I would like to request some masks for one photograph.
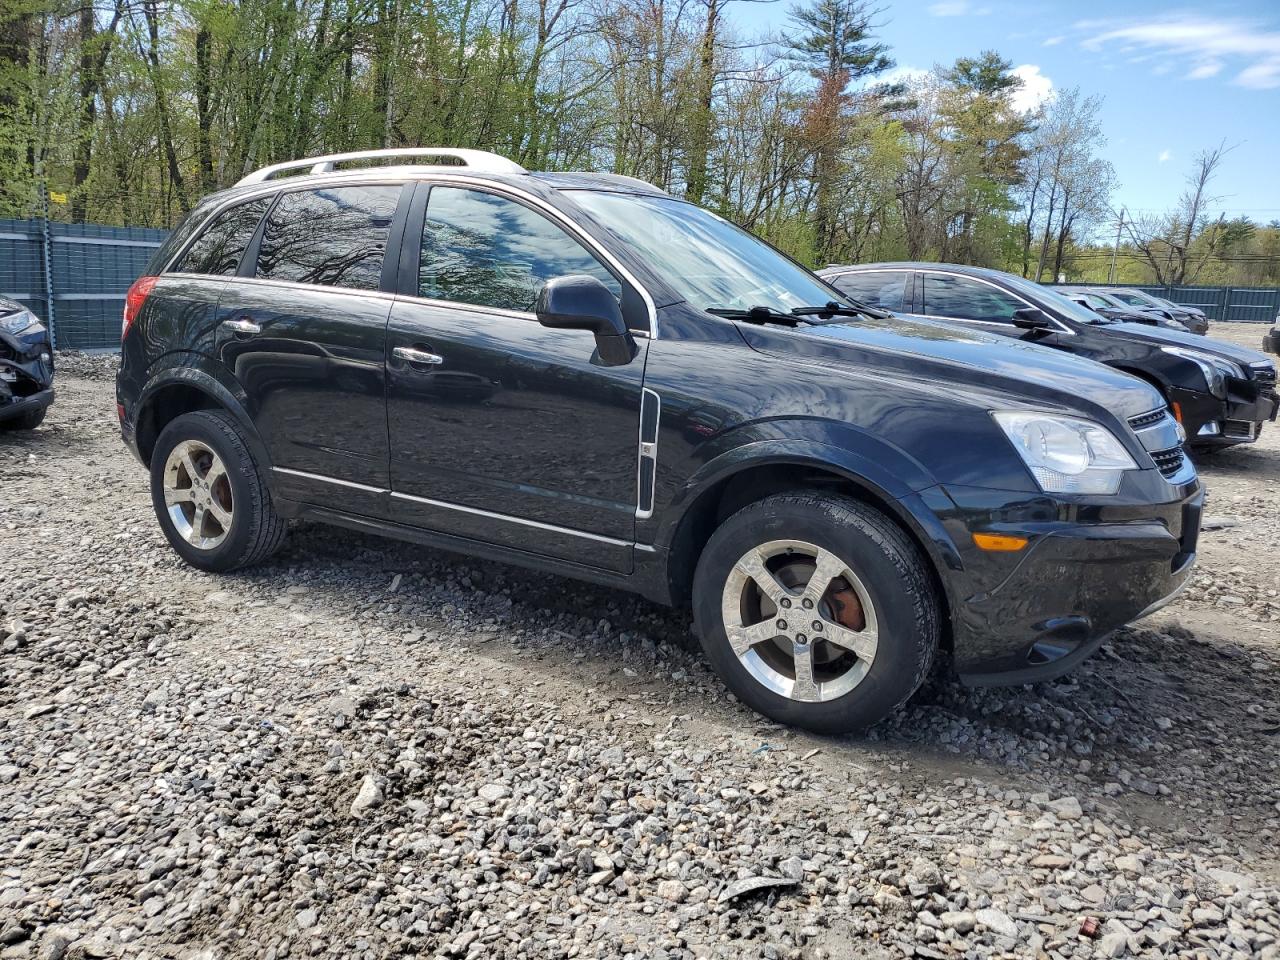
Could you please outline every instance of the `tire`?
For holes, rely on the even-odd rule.
[[[209,572],[223,572],[259,563],[279,549],[285,538],[288,524],[274,510],[264,475],[245,442],[238,424],[229,414],[219,410],[203,410],[181,415],[166,425],[158,437],[151,459],[151,490],[153,504],[161,527],[174,550],[190,565]],[[195,530],[195,507],[206,505],[206,516]],[[165,498],[170,490],[182,518],[176,518]]]
[[[37,428],[44,421],[48,407],[43,407],[26,413],[7,421],[0,422],[0,429],[7,430],[29,430]]]
[[[773,496],[743,508],[715,530],[699,559],[694,580],[694,618],[707,659],[732,692],[749,707],[775,721],[825,734],[857,732],[887,717],[908,700],[929,673],[939,642],[941,604],[925,559],[903,530],[884,514],[862,502],[844,496],[799,492]],[[767,598],[760,577],[745,574],[753,556],[763,558],[763,569],[773,573],[774,600]],[[800,661],[812,663],[814,686],[803,682]],[[819,617],[814,618],[809,585],[830,581],[828,587],[815,587]],[[785,624],[790,633],[760,640]],[[841,573],[829,577],[816,574],[838,568]],[[730,632],[739,640],[736,653]]]

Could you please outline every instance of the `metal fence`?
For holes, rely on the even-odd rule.
[[[142,273],[147,261],[166,236],[165,230],[54,223],[41,220],[0,220],[0,295],[20,302],[47,321],[59,349],[97,349],[118,347],[124,298],[129,285]]]
[[[125,292],[166,236],[166,230],[55,223],[42,220],[0,220],[0,296],[18,300],[49,322],[59,349],[97,349],[117,347]],[[1280,288],[1257,288],[1190,286],[1167,287],[1143,285],[1134,288],[1203,310],[1211,320],[1271,322],[1280,314]],[[1100,287],[1133,285],[1117,284],[1094,284]]]
[[[1161,286],[1122,284],[1087,284],[1098,288],[1117,287],[1135,289],[1170,300],[1181,305],[1200,308],[1210,320],[1269,323],[1280,317],[1280,288],[1252,288],[1209,286]]]

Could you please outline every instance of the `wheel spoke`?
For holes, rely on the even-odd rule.
[[[812,646],[808,644],[795,644],[794,652],[795,679],[791,694],[794,699],[805,701],[816,701],[820,699],[820,693],[813,677]]]
[[[193,496],[193,490],[189,487],[182,488],[164,487],[164,498],[166,505],[171,506],[175,504],[192,502]]]
[[[224,466],[219,458],[214,457],[207,473],[204,478],[210,488],[220,479],[226,476],[226,471]]]
[[[231,512],[222,507],[215,497],[210,500],[208,509],[218,523],[221,527],[223,531],[229,530],[232,520],[232,516]]]
[[[733,651],[739,657],[743,656],[752,648],[758,644],[772,639],[780,633],[774,621],[770,619],[757,624],[749,626],[730,626],[725,629]]]
[[[816,559],[814,572],[805,587],[804,594],[805,599],[812,601],[815,609],[833,580],[844,573],[845,565],[835,554],[823,549],[819,549]]]
[[[199,471],[191,452],[191,448],[188,446],[182,451],[182,463],[188,475],[189,480],[193,482],[203,476]]]
[[[869,627],[858,632],[824,619],[824,630],[822,636],[832,644],[855,653],[859,658],[868,661],[874,658],[878,644],[878,636],[875,630]]]
[[[188,537],[189,542],[195,545],[200,545],[204,538],[203,531],[206,513],[205,506],[196,506],[194,510],[191,531]]]
[[[737,567],[754,581],[759,588],[776,606],[780,606],[782,598],[788,598],[792,595],[775,577],[772,572],[765,567],[763,557],[757,552],[753,552],[739,560]]]

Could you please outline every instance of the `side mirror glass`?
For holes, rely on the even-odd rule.
[[[618,302],[611,291],[597,278],[585,275],[570,275],[552,279],[540,291],[534,308],[539,324],[549,328],[592,331],[595,336],[599,362],[608,367],[628,363],[636,354],[635,341],[627,328]]]
[[[1037,307],[1024,307],[1015,311],[1012,320],[1013,325],[1021,329],[1034,330],[1044,330],[1049,329],[1053,326],[1047,315]]]

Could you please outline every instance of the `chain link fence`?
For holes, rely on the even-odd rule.
[[[46,320],[58,349],[98,349],[118,347],[125,292],[166,236],[167,230],[115,227],[86,224],[65,224],[41,220],[0,220],[0,296],[18,301]]]

